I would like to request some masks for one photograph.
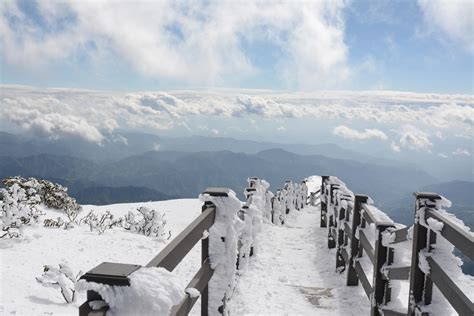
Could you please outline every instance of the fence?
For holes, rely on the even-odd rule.
[[[428,315],[426,308],[431,302],[433,282],[460,315],[474,315],[473,303],[469,299],[441,267],[432,254],[432,246],[436,242],[436,238],[439,234],[456,247],[472,260],[474,256],[474,236],[441,213],[439,209],[442,196],[429,193],[416,193],[415,223],[413,229],[411,265],[394,265],[395,249],[394,245],[401,242],[409,242],[409,227],[394,223],[387,215],[371,205],[369,196],[355,195],[347,189],[344,183],[335,177],[323,176],[321,188],[321,227],[328,227],[328,248],[336,248],[336,270],[342,273],[347,268],[347,286],[356,286],[360,282],[371,303],[371,315]],[[407,311],[389,309],[387,305],[391,300],[391,283],[395,280],[410,280],[410,294]],[[369,259],[369,265],[372,275],[367,275],[362,263],[364,255]],[[420,265],[420,255],[430,266],[422,269]],[[368,234],[369,228],[375,230],[375,234],[369,238]]]
[[[298,210],[306,205],[308,192],[304,180],[301,184],[287,181],[282,189],[277,191],[276,196],[268,190],[268,182],[256,178],[248,178],[249,185],[245,190],[246,202],[242,205],[231,215],[242,224],[243,228],[236,231],[238,242],[236,246],[239,255],[231,258],[235,272],[240,274],[244,273],[249,260],[258,250],[257,238],[263,219],[279,226],[283,224],[287,214],[294,210]],[[201,304],[201,315],[208,315],[209,311],[213,314],[224,313],[229,291],[216,294],[223,296],[219,306],[210,306],[209,295],[209,285],[216,269],[222,268],[212,264],[209,254],[209,249],[213,245],[212,241],[222,242],[227,247],[231,247],[232,239],[212,232],[212,227],[218,224],[216,218],[229,217],[219,204],[206,200],[202,208],[202,213],[144,267],[161,267],[171,271],[175,268],[196,244],[201,240],[201,266],[186,288],[195,288],[200,292]],[[130,286],[129,276],[142,267],[138,265],[104,262],[86,273],[81,279],[91,282],[114,286]],[[105,315],[109,307],[100,295],[94,291],[87,291],[87,301],[80,306],[79,311],[80,316],[86,315],[95,316]],[[187,315],[191,310],[199,297],[187,295],[180,303],[172,308],[171,315]],[[203,193],[212,199],[216,198],[233,199],[238,201],[231,193],[230,189],[220,188],[208,188]],[[103,306],[94,309],[93,301],[100,301]],[[220,247],[214,244],[214,252],[218,252]],[[231,283],[223,285],[231,289]],[[206,239],[205,232],[209,232]],[[240,225],[234,225],[233,229]],[[233,267],[224,267],[228,269]]]

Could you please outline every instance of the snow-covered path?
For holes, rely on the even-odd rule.
[[[232,315],[257,314],[340,315],[365,315],[369,314],[370,303],[360,285],[356,287],[346,287],[345,282],[345,276],[335,272],[335,250],[327,249],[327,240],[326,229],[319,227],[319,207],[308,206],[304,209],[293,213],[284,226],[265,224],[259,237],[260,243],[260,251],[257,256],[253,258],[245,274],[239,278],[236,289],[228,307]]]

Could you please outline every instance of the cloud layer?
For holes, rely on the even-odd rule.
[[[396,151],[405,148],[430,151],[433,146],[431,136],[441,141],[438,136],[472,138],[474,123],[474,101],[470,95],[450,95],[420,94],[396,92],[342,92],[298,93],[280,93],[269,91],[247,90],[228,90],[200,92],[194,91],[118,93],[63,89],[37,89],[29,87],[11,86],[0,86],[2,90],[0,116],[0,120],[15,124],[21,129],[52,138],[74,136],[98,143],[119,128],[161,131],[187,125],[186,120],[192,117],[219,117],[241,119],[277,120],[282,121],[297,118],[312,118],[333,126],[336,135],[355,140],[374,139],[393,141],[392,148]],[[366,127],[361,131],[352,129],[340,123],[353,121]],[[398,136],[395,141],[386,135],[391,128]]]
[[[27,11],[20,2],[4,1],[0,2],[0,42],[6,62],[23,67],[39,67],[67,60],[77,60],[85,59],[105,63],[117,56],[144,76],[203,85],[220,83],[231,77],[245,77],[259,71],[243,46],[261,42],[279,53],[274,63],[287,81],[301,88],[311,88],[331,85],[346,78],[349,74],[347,59],[347,47],[344,41],[344,25],[343,12],[347,1],[288,2],[249,1],[244,5],[229,1],[201,1],[187,2],[165,1],[152,2],[106,1],[45,1],[31,2]]]

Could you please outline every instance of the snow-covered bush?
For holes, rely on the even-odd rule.
[[[44,227],[55,228],[60,228],[66,225],[66,223],[61,217],[57,217],[56,221],[55,219],[48,218],[43,221],[43,223]]]
[[[67,188],[55,183],[43,179],[27,178],[19,176],[4,178],[3,183],[6,188],[12,187],[15,184],[24,189],[26,193],[27,199],[36,204],[42,203],[46,206],[54,209],[63,210],[67,213],[69,213],[71,217],[78,216],[74,215],[81,210],[81,206],[77,204],[75,199],[69,196],[67,192]]]
[[[68,222],[65,222],[58,226],[58,222],[53,225],[52,221],[48,221],[47,225],[58,227],[64,226],[66,229],[74,226],[77,217],[81,209],[74,199],[68,196],[67,189],[58,184],[52,183],[46,180],[38,180],[34,178],[26,178],[17,176],[4,179],[3,182],[5,189],[1,189],[0,214],[2,233],[1,237],[7,236],[11,238],[20,236],[20,230],[22,226],[29,225],[38,221],[38,218],[41,213],[37,208],[38,204],[43,204],[48,207],[63,210],[68,218]]]
[[[85,223],[89,226],[91,232],[96,230],[99,234],[103,234],[107,229],[111,229],[113,227],[122,226],[123,221],[124,219],[120,217],[116,219],[113,214],[108,210],[104,213],[99,216],[96,215],[92,209],[87,215],[79,220],[79,224]]]
[[[46,287],[59,288],[64,299],[68,303],[72,303],[75,299],[76,288],[77,282],[82,273],[80,272],[75,276],[70,267],[65,264],[59,264],[59,269],[49,265],[44,266],[43,274],[35,279],[44,286]]]
[[[23,226],[32,224],[37,222],[38,218],[41,213],[36,207],[39,201],[39,197],[31,190],[27,190],[15,183],[5,189],[0,189],[2,199],[0,202],[0,219],[1,233],[0,238],[6,237],[13,238],[21,236],[21,230]]]
[[[124,216],[123,223],[124,229],[139,233],[148,236],[163,238],[168,235],[167,239],[171,238],[171,231],[166,231],[165,229],[166,225],[165,214],[155,210],[145,207],[141,207],[136,210],[140,213],[138,214],[131,212]]]

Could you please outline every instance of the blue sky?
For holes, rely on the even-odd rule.
[[[446,10],[447,1],[328,1],[314,5],[298,2],[294,5],[263,3],[251,6],[246,3],[218,5],[211,1],[200,4],[166,5],[142,4],[143,8],[137,8],[129,2],[103,4],[72,2],[68,4],[46,1],[4,1],[1,6],[3,17],[2,29],[1,80],[3,84],[10,84],[116,90],[163,90],[188,88],[199,89],[213,87],[316,91],[326,89],[363,90],[385,90],[473,94],[473,60],[472,1],[457,1],[453,10]],[[130,34],[137,33],[137,38],[121,38],[125,30],[117,26],[123,25]],[[169,64],[176,72],[155,64]],[[248,16],[250,20],[238,19],[239,14]],[[229,28],[228,33],[215,31],[222,28]],[[206,43],[210,38],[214,40],[207,48]],[[188,75],[185,69],[190,69],[194,74]],[[140,51],[149,51],[149,57]],[[158,18],[166,22],[155,23]],[[268,10],[267,16],[261,10]],[[102,11],[111,11],[110,15]]]

